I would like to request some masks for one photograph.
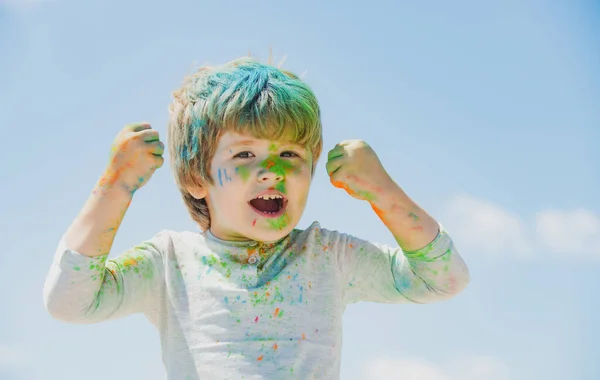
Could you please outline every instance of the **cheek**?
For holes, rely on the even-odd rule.
[[[250,170],[247,166],[241,165],[234,168],[234,174],[235,176],[240,178],[243,182],[247,182],[248,179],[250,175]]]
[[[235,169],[224,167],[220,167],[213,173],[213,177],[215,186],[221,188],[225,187],[233,181],[235,176]]]
[[[294,193],[294,197],[300,200],[304,201],[308,195],[311,182],[310,168],[305,168],[295,175],[288,177],[288,181],[290,189]]]

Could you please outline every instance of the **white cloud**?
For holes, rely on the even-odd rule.
[[[536,223],[538,240],[541,247],[556,253],[571,255],[600,257],[600,219],[589,211],[584,209],[569,211],[549,210],[538,213]]]
[[[532,242],[527,237],[525,225],[519,216],[506,210],[490,202],[481,200],[466,196],[461,196],[453,199],[449,204],[445,213],[444,224],[450,231],[459,245],[465,250],[474,251],[483,251],[488,254],[495,255],[505,255],[509,253],[522,257],[528,257],[533,251]]]
[[[510,380],[508,367],[498,359],[490,356],[463,356],[454,358],[445,365],[439,365],[420,359],[413,358],[409,359],[375,359],[370,361],[363,372],[363,378],[366,380],[378,379],[395,380]]]
[[[517,214],[503,208],[491,202],[467,196],[460,196],[450,200],[443,218],[443,223],[451,232],[462,251],[479,252],[494,256],[509,256],[523,258],[530,257],[537,252],[551,252],[569,256],[590,257],[600,257],[600,218],[589,211],[584,209],[574,210],[541,210],[534,219],[527,223]]]

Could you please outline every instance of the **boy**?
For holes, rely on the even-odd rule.
[[[343,311],[347,304],[362,301],[393,303],[429,303],[450,298],[460,292],[469,282],[468,269],[445,230],[401,190],[386,172],[373,150],[364,141],[343,141],[328,152],[326,168],[332,183],[358,200],[367,201],[398,242],[399,248],[370,243],[346,234],[321,228],[317,221],[304,231],[295,228],[304,210],[314,170],[323,148],[319,105],[312,91],[295,75],[244,57],[219,67],[204,67],[187,79],[181,89],[174,93],[168,129],[170,161],[185,204],[202,233],[165,231],[113,259],[107,260],[116,233],[133,196],[162,164],[163,145],[148,124],[129,125],[121,131],[114,142],[109,165],[80,214],[62,237],[45,285],[44,302],[52,317],[72,323],[93,323],[143,312],[160,333],[163,357],[168,379],[339,379]]]

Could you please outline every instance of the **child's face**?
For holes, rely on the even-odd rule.
[[[298,145],[254,138],[250,135],[226,132],[221,137],[211,164],[211,174],[215,184],[207,187],[208,194],[206,198],[211,218],[211,232],[217,237],[224,240],[252,240],[268,242],[278,240],[290,233],[297,224],[305,208],[311,182],[312,156],[310,150]]]

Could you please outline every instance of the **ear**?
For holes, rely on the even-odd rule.
[[[189,193],[196,199],[201,199],[205,198],[208,194],[207,188],[200,185],[191,185],[186,188]]]

